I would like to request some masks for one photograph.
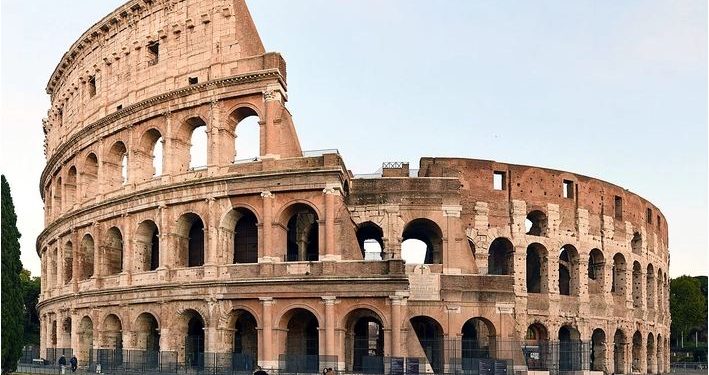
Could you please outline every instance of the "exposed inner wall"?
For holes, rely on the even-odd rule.
[[[77,131],[107,115],[154,96],[195,84],[253,71],[264,69],[264,48],[244,2],[220,0],[213,2],[209,8],[198,2],[181,1],[168,4],[150,1],[134,0],[122,6],[85,32],[63,57],[49,81],[46,91],[52,96],[52,105],[44,125],[47,134],[46,147],[50,151]],[[285,63],[280,58],[278,64],[285,80]]]

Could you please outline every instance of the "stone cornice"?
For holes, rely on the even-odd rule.
[[[210,89],[226,87],[261,81],[269,79],[278,79],[281,84],[285,87],[285,82],[281,74],[278,69],[269,69],[208,81],[203,83],[185,87],[154,96],[131,105],[108,115],[92,123],[75,133],[54,150],[43,171],[40,179],[39,188],[41,196],[44,200],[44,186],[48,177],[56,167],[66,151],[71,147],[75,145],[82,139],[90,135],[100,128],[155,105]]]

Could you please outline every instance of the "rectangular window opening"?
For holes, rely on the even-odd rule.
[[[646,221],[648,224],[652,224],[652,210],[649,208],[647,208],[646,215]]]
[[[198,83],[198,77],[189,77],[188,80],[189,84],[192,85],[193,85]]]
[[[89,77],[88,84],[89,95],[90,97],[94,97],[96,94],[96,79],[95,75],[93,75]]]
[[[159,42],[155,42],[149,43],[147,47],[148,55],[148,65],[151,66],[157,64],[157,63],[159,59]]]
[[[493,174],[493,189],[496,190],[505,190],[506,182],[506,173],[504,172],[498,171],[494,171]]]
[[[117,111],[122,109],[123,108],[122,104],[121,104],[117,106],[116,109]]]
[[[615,201],[614,199],[615,207],[615,218],[618,219],[622,219],[622,211],[623,213],[622,204],[622,198],[618,196],[615,196]]]
[[[574,198],[574,182],[569,180],[563,180],[563,197],[566,198]]]
[[[661,223],[660,215],[657,215],[656,218],[656,225],[658,230],[660,229]]]

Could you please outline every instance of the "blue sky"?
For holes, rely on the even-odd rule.
[[[671,276],[707,274],[707,1],[466,1],[362,0],[252,1],[248,4],[267,50],[281,52],[288,62],[289,104],[304,149],[339,148],[349,168],[358,174],[376,171],[383,161],[408,161],[416,165],[420,156],[457,156],[550,167],[604,179],[642,195],[660,207],[670,224]],[[73,0],[35,1],[3,0],[2,5],[2,135],[0,168],[10,181],[19,217],[23,262],[35,275],[40,273],[33,243],[42,226],[42,206],[37,187],[43,165],[41,120],[50,104],[43,88],[60,57],[83,31],[123,2],[117,1]]]

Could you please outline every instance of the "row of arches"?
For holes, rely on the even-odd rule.
[[[227,137],[228,139],[213,140],[203,115],[196,115],[184,119],[171,136],[167,138],[164,124],[150,127],[134,137],[128,134],[113,141],[103,152],[98,145],[78,156],[64,168],[56,173],[52,179],[45,186],[45,208],[48,217],[70,210],[76,204],[95,197],[100,192],[109,192],[120,188],[129,181],[139,183],[160,176],[165,172],[178,173],[206,167],[208,163],[208,153],[211,148],[222,143],[231,143],[233,151],[230,161],[252,160],[260,155],[260,121],[258,111],[250,106],[241,106],[231,112],[228,118],[228,131],[218,132],[218,137]]]
[[[154,271],[162,265],[173,267],[197,267],[205,265],[205,251],[208,239],[205,235],[205,222],[199,214],[192,212],[185,212],[178,218],[169,234],[162,233],[155,221],[148,219],[139,223],[133,234],[132,244],[125,242],[121,229],[115,226],[100,234],[99,245],[91,233],[84,234],[76,246],[70,239],[63,243],[60,255],[58,247],[42,253],[49,258],[41,263],[46,266],[47,288],[68,283],[75,278],[79,281],[88,279],[94,276],[109,276],[128,271],[125,266],[128,246],[132,246],[132,272]],[[282,216],[284,236],[285,261],[317,261],[319,257],[319,220],[317,212],[312,206],[302,203],[295,203],[285,209]],[[225,214],[218,229],[219,233],[218,241],[226,249],[231,249],[230,253],[224,255],[223,262],[236,263],[257,263],[259,254],[259,220],[253,211],[245,207],[235,207]],[[170,250],[167,254],[162,248],[171,245]],[[171,264],[167,264],[167,257],[171,258]],[[171,237],[173,242],[167,243]]]
[[[623,296],[627,296],[626,278],[632,278],[632,294],[634,307],[643,307],[642,291],[644,274],[645,280],[645,304],[649,309],[659,308],[661,301],[665,300],[666,292],[669,285],[667,276],[659,267],[656,271],[652,263],[643,268],[637,260],[633,262],[632,268],[628,268],[625,256],[621,253],[615,254],[610,265],[610,280],[606,281],[606,260],[604,254],[600,249],[594,248],[589,253],[586,271],[589,294],[595,294],[608,292]],[[580,292],[581,264],[579,251],[572,245],[563,245],[556,254],[551,253],[545,246],[539,243],[531,243],[526,250],[526,289],[528,293],[548,293],[552,290],[551,279],[551,267],[558,268],[556,290],[562,295],[578,296]],[[491,243],[488,256],[488,274],[497,275],[514,275],[514,246],[508,238],[499,237]]]

